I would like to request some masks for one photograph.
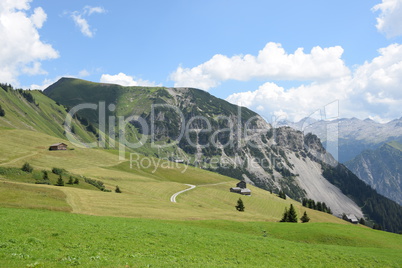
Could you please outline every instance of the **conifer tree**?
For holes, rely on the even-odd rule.
[[[43,170],[43,180],[47,181],[48,180],[49,180],[48,176],[48,172],[45,170]]]
[[[293,222],[297,223],[298,219],[297,218],[297,214],[292,204],[291,203],[289,210],[288,215],[289,213],[288,220],[289,222]]]
[[[285,211],[284,211],[282,219],[281,218],[280,222],[288,222],[289,220],[289,213],[287,209],[287,207],[285,207]]]
[[[5,112],[1,105],[0,106],[0,116],[5,116]]]
[[[309,222],[310,219],[307,214],[306,211],[305,211],[303,215],[300,219],[302,222],[302,223],[306,223]]]
[[[62,178],[62,175],[59,175],[59,177],[56,183],[56,186],[64,186],[64,182]]]
[[[237,202],[237,205],[235,207],[238,211],[243,212],[245,209],[245,207],[241,198],[239,198]]]
[[[74,183],[73,178],[74,177],[70,176],[68,182],[66,183],[72,185]]]

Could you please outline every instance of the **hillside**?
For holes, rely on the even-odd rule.
[[[369,219],[380,218],[381,222],[388,222],[387,229],[395,231],[401,229],[400,222],[391,222],[396,211],[384,211],[377,205],[364,206],[373,201],[371,189],[362,188],[363,194],[348,189],[358,186],[360,181],[357,177],[349,176],[350,181],[331,181],[324,176],[323,168],[333,177],[342,177],[342,169],[336,168],[337,162],[323,148],[319,139],[312,135],[307,135],[289,128],[273,128],[258,115],[245,108],[236,106],[200,90],[189,88],[170,88],[124,87],[116,85],[94,83],[77,79],[63,78],[44,91],[46,95],[71,108],[92,103],[92,108],[81,109],[77,114],[99,128],[100,137],[106,148],[117,148],[113,143],[108,141],[108,137],[113,137],[126,147],[118,147],[122,158],[122,150],[130,150],[161,159],[178,160],[193,166],[202,168],[245,181],[260,188],[277,193],[283,190],[289,197],[300,201],[304,198],[310,198],[327,204],[335,215],[353,214],[360,218],[365,214]],[[402,207],[396,206],[398,216],[402,211]],[[107,135],[101,134],[108,131]]]
[[[41,91],[24,91],[20,89],[14,89],[11,85],[0,84],[0,105],[4,112],[4,116],[0,116],[0,127],[16,129],[21,129],[45,133],[54,137],[65,138],[65,130],[63,126],[67,113],[66,108],[53,100],[44,95]],[[72,124],[74,133],[81,141],[89,141],[96,138],[95,133],[88,131],[88,125],[84,125],[78,120],[74,119]]]
[[[351,160],[345,163],[346,166],[362,180],[374,188],[379,193],[402,205],[402,172],[401,168],[402,158],[402,144],[397,142],[389,142],[374,150],[366,150]]]
[[[251,186],[252,196],[242,196],[229,192],[229,187],[234,186],[237,180],[208,171],[179,164],[172,166],[166,161],[155,172],[155,166],[130,168],[130,161],[120,161],[116,151],[74,147],[69,141],[38,132],[3,128],[0,132],[0,148],[10,148],[1,152],[0,168],[21,167],[23,163],[29,162],[35,170],[49,170],[53,167],[65,168],[71,173],[103,181],[107,189],[113,190],[117,184],[124,193],[105,192],[94,189],[79,189],[74,187],[21,183],[19,177],[13,179],[9,176],[0,175],[0,230],[4,230],[0,239],[0,267],[50,267],[89,266],[110,267],[167,266],[224,266],[243,265],[264,266],[268,261],[272,267],[308,265],[306,266],[338,266],[359,267],[363,264],[367,266],[401,266],[401,236],[350,224],[327,213],[309,209],[290,199],[284,200],[264,190]],[[305,210],[311,219],[309,223],[278,223],[285,208],[291,204],[295,205],[299,218]],[[61,141],[69,145],[70,151],[48,151],[46,144]],[[194,189],[179,195],[175,204],[170,201],[171,194],[187,188],[188,182],[198,186]],[[246,207],[244,212],[237,212],[234,207],[239,196],[243,199]],[[236,255],[239,246],[244,254]]]
[[[62,168],[74,174],[103,181],[107,189],[114,190],[117,184],[122,190],[122,195],[95,190],[32,184],[26,184],[33,190],[39,188],[61,191],[66,195],[66,199],[73,212],[94,215],[118,216],[167,219],[202,219],[259,220],[276,221],[280,220],[285,207],[292,203],[296,206],[299,214],[306,210],[314,222],[343,222],[331,215],[302,207],[300,203],[290,200],[283,200],[275,195],[256,187],[250,186],[253,193],[252,197],[243,197],[248,210],[243,214],[239,214],[234,208],[236,202],[240,195],[229,192],[229,188],[235,186],[236,180],[208,171],[179,164],[173,166],[172,162],[164,161],[157,167],[151,162],[148,167],[138,167],[134,164],[132,169],[129,161],[120,161],[115,151],[73,147],[68,141],[61,140],[67,143],[72,150],[62,151],[47,151],[47,145],[61,139],[32,131],[5,129],[0,129],[0,135],[5,138],[0,139],[1,157],[0,167],[21,167],[25,162],[29,162],[36,170],[50,170],[54,167]],[[169,198],[175,193],[189,187],[183,184],[193,184],[198,186],[194,189],[178,196],[177,203],[172,203]],[[4,175],[0,175],[0,179],[13,183],[19,182]],[[0,196],[0,203],[7,203],[7,195],[3,195],[4,201]],[[140,156],[148,161],[151,159]],[[158,163],[156,157],[153,163]]]
[[[330,185],[322,176],[320,166],[308,156],[308,151],[304,147],[304,139],[301,133],[288,129],[274,129],[255,113],[245,108],[236,106],[200,90],[189,88],[162,88],[122,87],[117,85],[99,84],[76,79],[63,78],[44,91],[47,96],[71,108],[83,103],[105,103],[106,108],[111,104],[115,105],[115,112],[107,109],[107,117],[134,117],[124,130],[127,141],[119,141],[128,145],[135,143],[145,137],[145,145],[134,150],[160,158],[183,159],[186,163],[246,181],[259,187],[277,193],[282,189],[289,196],[297,200],[307,197],[327,203],[336,214],[352,213],[362,218],[362,213],[353,201],[338,189]],[[87,118],[99,126],[99,118],[95,110],[88,109],[80,111],[80,116]],[[116,123],[113,127],[116,134],[120,131]],[[139,117],[143,119],[142,123],[135,119]],[[112,129],[106,121],[106,129]],[[153,142],[161,147],[151,146]],[[151,105],[160,105],[153,109]],[[315,149],[321,144],[314,144]],[[327,193],[331,188],[331,194]]]

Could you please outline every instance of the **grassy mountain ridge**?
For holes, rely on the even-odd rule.
[[[63,126],[67,113],[65,107],[44,95],[41,91],[34,90],[30,91],[17,90],[3,85],[0,89],[0,104],[6,115],[0,117],[0,127],[22,129],[46,133],[53,136],[61,138],[65,138],[65,131]],[[95,137],[94,133],[89,132],[86,127],[87,127],[77,120],[73,120],[74,132],[81,140],[86,141],[93,140]],[[26,96],[29,96],[28,100]]]

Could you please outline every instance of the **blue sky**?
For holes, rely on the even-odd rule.
[[[402,116],[402,44],[402,0],[316,1],[149,1],[87,1],[3,0],[0,4],[0,54],[0,81],[26,88],[43,88],[64,76],[71,76],[97,82],[107,82],[128,85],[143,85],[184,86],[200,88],[228,101],[248,107],[258,112],[269,121],[280,119],[298,120],[320,109],[332,113],[328,104],[337,101],[340,107],[333,116],[346,117],[370,118],[380,121],[388,121]]]

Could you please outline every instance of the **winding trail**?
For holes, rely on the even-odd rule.
[[[174,203],[178,203],[176,201],[176,197],[180,194],[187,191],[191,190],[197,187],[196,185],[186,184],[184,185],[186,185],[190,187],[190,188],[180,191],[176,193],[171,196],[170,201]],[[198,185],[199,187],[206,186],[211,186],[223,184],[229,183],[233,183],[229,181],[230,182],[223,182],[210,184],[206,184]]]
[[[176,203],[176,197],[180,194],[184,192],[188,191],[195,188],[196,186],[197,185],[186,184],[184,185],[190,186],[190,188],[180,191],[172,195],[170,199],[171,202]]]
[[[16,158],[12,159],[12,160],[1,163],[0,162],[0,166],[8,165],[16,162],[23,159],[34,156],[39,153],[37,152],[36,152],[26,155]]]

